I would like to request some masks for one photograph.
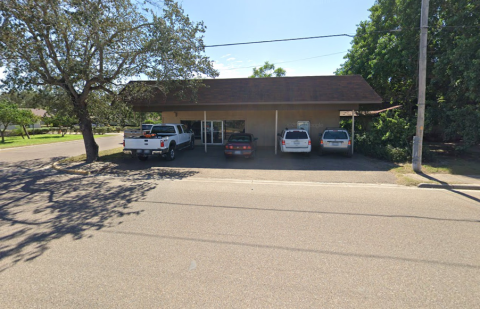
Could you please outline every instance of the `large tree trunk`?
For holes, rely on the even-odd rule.
[[[94,139],[92,127],[92,122],[88,113],[87,106],[78,104],[80,107],[76,110],[77,114],[80,124],[80,128],[82,132],[84,141],[87,159],[86,160],[87,163],[92,163],[98,159],[98,154],[99,148]]]

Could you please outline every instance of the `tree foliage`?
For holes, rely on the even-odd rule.
[[[270,63],[267,60],[264,65],[261,67],[257,69],[257,67],[253,68],[253,74],[248,78],[262,78],[275,76],[276,77],[282,77],[286,75],[286,71],[282,68],[280,67],[276,69],[275,70],[275,65]]]
[[[98,147],[93,138],[92,125],[92,113],[105,115],[105,109],[99,108],[104,104],[120,104],[116,97],[126,80],[133,77],[144,76],[159,81],[158,85],[165,93],[172,87],[180,85],[185,89],[194,91],[199,85],[199,78],[209,76],[214,77],[218,75],[208,58],[203,55],[204,49],[202,35],[206,30],[202,22],[196,23],[192,22],[179,5],[173,0],[139,2],[132,0],[1,0],[0,6],[0,61],[5,66],[7,75],[5,81],[9,88],[42,88],[52,86],[62,89],[68,98],[68,104],[77,118],[83,134],[88,162],[94,161],[98,156]]]
[[[19,109],[18,106],[4,97],[0,99],[0,130],[3,144],[5,141],[5,133],[9,125],[20,125],[29,139],[28,131],[26,130],[26,126],[34,123],[39,119],[28,109]],[[22,135],[23,138],[23,132]]]
[[[427,103],[426,116],[429,127],[425,127],[427,135],[434,128],[441,127],[444,131],[443,138],[448,139],[458,134],[466,144],[471,145],[480,142],[480,136],[474,127],[464,125],[464,116],[479,115],[480,88],[480,2],[468,0],[430,0],[427,61]],[[370,19],[360,23],[350,49],[345,58],[345,63],[337,70],[336,74],[361,74],[385,101],[404,105],[407,117],[415,114],[418,91],[418,53],[421,0],[378,0],[370,9]],[[476,118],[469,123],[480,123],[480,118]]]

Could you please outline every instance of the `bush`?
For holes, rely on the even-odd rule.
[[[94,127],[93,130],[94,134],[105,134],[107,131],[107,127]]]
[[[374,120],[370,130],[355,134],[355,150],[366,155],[380,159],[396,162],[404,162],[410,160],[412,155],[412,146],[415,127],[406,119],[400,117],[398,111],[387,111]]]
[[[37,135],[38,134],[48,134],[50,130],[50,128],[32,128],[34,129],[29,129],[29,133]]]

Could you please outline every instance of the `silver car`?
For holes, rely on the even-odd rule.
[[[320,147],[319,154],[321,155],[327,152],[332,152],[343,153],[349,157],[353,156],[352,155],[352,149],[351,140],[347,130],[340,128],[326,128],[324,132],[321,134],[320,143]]]

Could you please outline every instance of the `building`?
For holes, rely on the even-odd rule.
[[[203,81],[206,86],[199,89],[196,102],[180,99],[171,94],[165,96],[160,90],[145,99],[138,99],[130,101],[135,112],[162,112],[163,123],[182,123],[194,131],[198,144],[221,145],[227,140],[230,134],[237,132],[244,132],[253,133],[258,139],[258,146],[274,146],[277,136],[284,128],[294,128],[301,127],[309,130],[314,145],[319,142],[319,134],[327,127],[335,127],[339,125],[340,111],[351,111],[358,110],[361,105],[377,106],[382,103],[382,99],[359,74],[350,76],[320,76],[298,77],[220,79],[207,79]]]

